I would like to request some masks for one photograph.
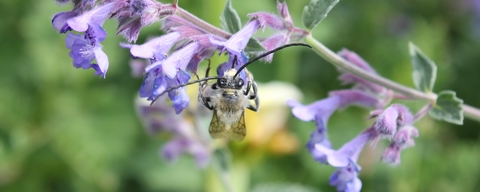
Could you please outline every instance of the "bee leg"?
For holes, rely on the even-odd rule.
[[[251,104],[248,106],[246,107],[249,109],[256,112],[258,111],[260,103],[259,102],[259,98],[257,94],[257,86],[255,82],[254,81],[252,85],[253,93],[253,94],[248,96],[249,100],[254,100],[255,104],[255,106],[251,105]]]
[[[211,98],[209,97],[204,97],[202,100],[203,105],[209,109],[212,110],[214,109],[212,105],[210,104],[211,100]]]
[[[258,96],[257,95],[258,91],[257,86],[255,82],[253,82],[251,88],[252,86],[253,92],[253,94],[249,95],[248,99],[249,98],[251,100],[253,99],[258,100]],[[248,91],[247,94],[249,94]],[[248,87],[247,88],[248,90]]]
[[[258,106],[254,106],[250,104],[251,105],[247,106],[247,109],[249,109],[255,112],[258,112]],[[258,105],[258,100],[255,100],[255,104]]]
[[[209,58],[208,60],[208,65],[206,70],[206,74],[205,77],[208,77],[209,76],[209,72],[211,68],[210,65],[211,63]]]
[[[215,84],[212,84],[211,89],[215,90],[219,88],[218,87],[217,83],[213,83]]]
[[[249,80],[246,87],[246,88],[243,92],[243,93],[245,96],[249,95],[250,90],[251,86],[251,82]]]

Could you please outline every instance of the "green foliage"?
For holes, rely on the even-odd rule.
[[[264,51],[265,49],[257,39],[253,38],[251,38],[247,44],[246,49],[245,47],[245,52],[255,52]]]
[[[427,57],[419,48],[412,43],[409,44],[410,53],[412,60],[413,70],[412,75],[415,86],[420,90],[427,93],[431,93],[433,89],[435,83],[437,71],[437,67],[434,62]]]
[[[233,34],[240,30],[242,26],[240,18],[238,14],[234,8],[232,6],[231,0],[227,0],[227,2],[220,18],[221,24],[221,28],[226,31]],[[265,49],[261,44],[256,38],[251,38],[247,44],[246,48],[245,49],[246,52],[255,52],[264,51]]]
[[[182,156],[177,162],[167,163],[157,154],[169,135],[150,136],[145,133],[134,112],[133,102],[142,80],[130,78],[128,50],[117,47],[122,38],[114,38],[115,21],[106,21],[108,36],[103,45],[111,61],[106,80],[93,76],[93,71],[73,68],[64,42],[65,36],[52,29],[49,22],[55,12],[70,10],[70,6],[59,7],[52,1],[0,1],[0,57],[2,61],[0,68],[0,192],[113,191],[206,191],[206,171],[197,168],[191,155]],[[408,3],[397,1],[364,0],[360,1],[343,1],[322,22],[322,30],[314,30],[312,35],[335,51],[344,47],[356,52],[372,65],[379,74],[402,84],[411,84],[411,59],[404,48],[411,41],[415,42],[432,60],[439,61],[436,89],[442,90],[451,89],[467,103],[478,107],[480,91],[473,86],[478,82],[480,37],[473,27],[473,19],[467,10],[455,12],[450,11],[453,1],[441,0],[412,1]],[[480,160],[479,123],[465,120],[463,127],[426,118],[415,124],[419,129],[420,135],[415,141],[417,145],[402,152],[401,166],[392,167],[379,163],[379,158],[388,143],[380,141],[373,150],[363,151],[360,160],[363,191],[475,191],[479,190]],[[303,122],[292,117],[287,129],[298,138],[298,151],[288,155],[273,155],[266,150],[254,151],[264,146],[254,146],[233,152],[231,175],[244,171],[246,175],[245,189],[262,189],[266,183],[290,183],[321,191],[335,191],[327,182],[335,169],[315,162],[304,146],[315,126],[315,122]],[[338,73],[334,67],[308,50],[295,49],[276,53],[271,65],[253,65],[248,68],[259,83],[281,79],[285,71],[290,72],[292,82],[304,92],[304,104],[327,96],[329,90],[344,88],[337,80]],[[370,125],[372,121],[365,121],[369,111],[356,107],[352,107],[333,114],[328,126],[333,147],[337,148]],[[275,1],[244,0],[235,2],[235,7],[241,18],[246,18],[246,14],[257,11],[275,12]],[[202,18],[212,17],[212,13],[222,13],[224,1],[217,2],[218,7],[204,6],[205,1],[184,1],[180,1],[180,6]],[[308,1],[287,1],[294,23],[300,24],[303,7]],[[142,30],[138,43],[143,43],[149,36],[158,34],[159,23]],[[422,107],[422,103],[406,101],[412,112]],[[236,164],[250,159],[256,161],[235,170]],[[214,22],[218,22],[218,14],[214,14]],[[247,127],[248,134],[255,132]],[[215,65],[225,61],[220,59]]]
[[[238,14],[232,6],[231,0],[227,0],[225,7],[222,14],[220,18],[221,24],[221,28],[226,31],[233,34],[241,29],[241,22],[240,18]]]
[[[429,114],[436,119],[445,121],[456,124],[461,125],[463,124],[463,112],[462,108],[463,100],[460,99],[456,97],[456,93],[453,91],[443,91],[439,93],[438,97],[434,106],[430,109]]]
[[[303,23],[305,27],[309,30],[311,30],[325,18],[330,10],[340,1],[338,0],[313,0],[306,6],[305,6],[303,11],[302,18]]]
[[[231,163],[232,159],[230,155],[228,150],[224,149],[216,149],[214,152],[213,156],[214,160],[212,161],[217,161],[219,167],[222,171],[227,172],[229,171],[230,161]]]

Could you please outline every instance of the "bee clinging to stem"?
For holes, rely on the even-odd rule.
[[[196,83],[200,83],[198,99],[204,106],[213,111],[213,115],[209,130],[210,135],[215,139],[222,138],[226,138],[237,141],[242,141],[246,134],[246,130],[244,117],[245,109],[249,109],[256,112],[259,108],[259,100],[257,86],[253,79],[253,75],[246,69],[247,66],[260,59],[281,49],[292,46],[306,46],[311,48],[311,45],[300,43],[291,43],[279,47],[270,51],[264,53],[246,63],[237,69],[235,66],[237,60],[235,56],[231,68],[224,72],[224,76],[217,76],[209,77],[210,63],[207,68],[205,78],[200,79],[173,87],[168,88],[152,101],[152,105],[157,98],[166,93],[175,89]],[[243,71],[245,72],[247,83],[238,75]],[[217,80],[217,82],[210,85],[206,84],[208,80]]]

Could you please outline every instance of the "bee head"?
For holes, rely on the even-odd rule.
[[[239,90],[240,89],[244,86],[244,80],[235,75],[237,71],[235,69],[231,69],[227,71],[226,70],[225,76],[217,80],[217,84],[220,88],[235,89]]]

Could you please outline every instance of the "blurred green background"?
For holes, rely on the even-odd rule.
[[[197,168],[192,157],[184,156],[176,163],[170,165],[158,155],[160,146],[166,141],[165,137],[152,137],[147,135],[135,113],[133,102],[142,80],[130,76],[129,51],[118,47],[123,38],[114,36],[116,23],[108,20],[105,26],[109,36],[103,44],[111,63],[105,80],[93,75],[93,70],[84,71],[73,68],[64,41],[65,35],[58,34],[51,26],[50,20],[56,12],[71,10],[71,5],[60,7],[53,1],[24,1],[2,0],[0,7],[0,191],[205,191],[215,179],[210,168],[203,170]],[[407,42],[412,41],[437,63],[439,69],[434,91],[455,90],[458,97],[471,105],[480,107],[480,75],[480,8],[474,9],[473,0],[401,0],[378,1],[374,0],[342,0],[337,5],[314,31],[314,36],[334,51],[347,48],[358,53],[382,75],[413,88]],[[463,126],[452,125],[426,117],[416,124],[420,132],[415,147],[403,151],[401,165],[393,168],[378,161],[387,143],[382,141],[373,149],[364,150],[360,160],[363,191],[480,191],[480,123],[466,119]],[[335,191],[328,184],[328,179],[335,169],[315,163],[303,147],[314,127],[314,123],[306,123],[290,117],[288,130],[297,136],[300,146],[295,152],[287,155],[274,155],[265,150],[261,152],[261,159],[247,165],[237,164],[252,154],[233,151],[235,174],[244,174],[247,181],[237,181],[248,190],[266,184],[294,184],[320,191]],[[293,83],[304,93],[304,104],[326,97],[329,90],[344,88],[336,79],[338,74],[335,68],[309,50],[293,48],[276,53],[273,63],[268,65],[259,64],[248,67],[259,83],[277,80]],[[352,138],[373,122],[364,120],[368,113],[365,109],[352,107],[334,114],[329,124],[330,137],[336,149]],[[219,27],[219,16],[225,4],[225,0],[180,0],[180,6]],[[233,0],[233,6],[241,16],[243,22],[247,21],[246,14],[258,11],[276,12],[275,0]],[[291,14],[297,26],[301,27],[301,13],[308,0],[287,0]],[[158,23],[142,30],[138,43],[143,43],[147,36],[161,34]],[[416,101],[403,102],[415,112],[425,103]]]

